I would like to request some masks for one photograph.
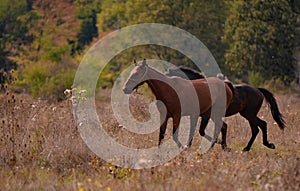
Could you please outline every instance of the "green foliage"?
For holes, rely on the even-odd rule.
[[[64,98],[63,92],[66,88],[70,88],[72,84],[76,66],[74,60],[71,56],[72,48],[71,40],[76,39],[77,22],[75,18],[75,11],[71,14],[70,10],[74,10],[75,6],[72,2],[61,2],[55,5],[57,9],[51,10],[46,7],[53,6],[52,1],[44,1],[40,3],[33,2],[32,9],[28,12],[25,13],[18,18],[28,30],[25,34],[27,43],[22,43],[17,53],[12,58],[19,66],[18,73],[18,80],[15,89],[20,89],[21,87],[23,91],[29,92],[36,97],[40,97],[52,100],[60,100]],[[59,10],[71,9],[64,12]]]
[[[260,73],[250,72],[249,76],[248,81],[249,84],[257,87],[261,86],[264,82],[264,80]]]
[[[203,0],[162,0],[158,1],[144,0],[86,0],[56,1],[46,0],[42,1],[24,0],[2,0],[0,8],[0,70],[0,83],[4,83],[8,75],[4,77],[2,74],[11,74],[7,71],[13,68],[17,68],[18,79],[17,84],[34,95],[59,100],[65,88],[70,88],[76,67],[95,38],[100,38],[110,32],[126,26],[141,23],[160,23],[172,25],[188,31],[203,42],[212,53],[223,72],[232,80],[238,82],[244,81],[257,86],[269,80],[282,80],[287,85],[294,79],[296,64],[293,56],[299,37],[295,30],[300,20],[300,7],[298,1],[262,0],[247,1],[243,0],[227,1],[217,0],[213,1]],[[124,51],[110,61],[99,78],[98,86],[106,88],[112,87],[120,72],[131,63],[133,59],[140,60],[144,58],[164,60],[176,65],[196,66],[186,56],[174,50],[164,47],[153,45],[148,45],[131,48]]]
[[[223,34],[223,24],[225,20],[226,7],[223,1],[216,1],[208,2],[204,0],[194,0],[184,1],[178,0],[170,1],[166,0],[158,1],[140,0],[142,1],[129,0],[125,1],[103,1],[101,5],[101,11],[98,15],[97,20],[99,32],[110,31],[118,29],[120,27],[141,23],[161,23],[176,26],[188,31],[194,35],[204,43],[212,52],[216,58],[222,69],[225,69],[223,56],[225,47],[221,42],[221,38]],[[157,46],[141,46],[136,49],[126,50],[126,53],[123,52],[119,58],[112,61],[111,65],[121,69],[120,65],[124,67],[135,58],[136,59],[148,58],[165,60],[176,65],[185,65],[195,67],[195,65],[184,55],[168,48]],[[112,81],[117,74],[116,73],[106,75],[106,78],[103,78],[105,84],[105,88],[111,82],[106,80],[110,75]]]
[[[16,49],[18,48],[20,44],[24,42],[25,32],[26,34],[27,29],[19,18],[29,10],[30,6],[26,0],[2,0],[0,8],[0,69],[2,69],[6,72],[16,68],[16,63],[10,59],[10,55],[15,54]],[[6,79],[1,73],[0,80],[1,78],[0,84],[5,83]]]
[[[16,22],[17,17],[21,15],[25,12],[26,12],[28,7],[27,5],[27,1],[25,0],[1,0],[0,13],[0,17],[1,29],[8,30],[9,27],[13,27],[15,20]],[[14,23],[9,23],[12,22]],[[8,28],[5,28],[6,27]]]
[[[287,94],[292,93],[293,90],[292,86],[288,87],[286,86],[282,80],[278,79],[271,79],[273,80],[269,80],[265,82],[265,85],[267,89],[273,92],[276,92],[282,94],[289,93]],[[300,93],[298,92],[300,91],[296,92],[294,93]]]
[[[184,14],[183,23],[182,27],[194,35],[204,43],[212,53],[218,64],[224,73],[227,73],[227,67],[225,64],[224,55],[228,45],[222,42],[222,38],[224,31],[224,25],[227,15],[231,13],[228,12],[228,5],[222,0],[209,1],[205,0],[199,1],[190,1],[185,10],[184,9]]]
[[[65,99],[65,95],[63,94],[64,90],[71,87],[72,86],[76,71],[74,68],[67,68],[61,71],[60,71],[51,77],[47,83],[45,83],[43,90],[40,94],[41,95],[42,95],[48,99],[50,98],[52,100],[61,100]]]
[[[75,1],[76,5],[76,18],[80,19],[80,27],[79,32],[77,36],[78,40],[77,41],[74,45],[72,54],[75,54],[76,51],[82,51],[85,45],[89,44],[92,40],[93,38],[98,36],[98,30],[96,24],[96,20],[97,14],[100,10],[99,4],[100,6],[100,4],[99,0],[93,1],[95,0],[77,0]]]
[[[29,71],[25,71],[24,74],[24,79],[20,80],[17,84],[18,85],[29,89],[30,93],[34,96],[39,96],[44,85],[49,79],[50,75],[49,70],[49,66],[43,66],[35,64],[32,64],[31,66],[26,69]]]
[[[76,71],[74,67],[67,67],[61,68],[56,64],[48,62],[49,63],[40,63],[32,64],[25,69],[27,70],[23,71],[23,75],[24,74],[20,80],[18,80],[16,86],[20,89],[27,89],[33,96],[45,98],[52,101],[64,99],[65,95],[63,94],[64,90],[72,86]]]
[[[107,31],[116,30],[118,27],[126,25],[126,19],[124,15],[125,13],[125,5],[126,1],[122,0],[121,1],[111,0],[104,0],[101,4],[101,11],[98,15],[97,13],[97,23],[98,31],[100,32]]]
[[[265,1],[262,0],[246,1],[239,0],[230,2],[231,11],[230,9],[231,15],[228,16],[225,26],[225,30],[224,41],[230,45],[225,55],[226,63],[230,68],[233,71],[239,74],[247,74],[249,70],[260,74],[266,79],[278,78],[284,81],[288,84],[294,79],[295,63],[293,56],[293,51],[295,47],[296,25],[295,27],[297,15],[292,10],[287,1],[273,1],[269,0]]]
[[[64,55],[70,52],[70,50],[69,46],[63,46],[59,47],[51,46],[48,48],[49,49],[45,51],[44,56],[44,60],[49,61],[55,62],[58,63],[60,62],[63,56]]]

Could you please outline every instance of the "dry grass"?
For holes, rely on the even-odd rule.
[[[231,153],[222,151],[220,145],[216,145],[213,150],[200,156],[198,149],[201,139],[198,133],[195,137],[192,147],[164,165],[149,169],[139,170],[124,169],[110,165],[93,154],[86,146],[78,133],[71,111],[70,103],[66,101],[59,103],[48,103],[42,100],[34,99],[27,95],[15,95],[8,93],[0,95],[1,104],[0,117],[0,190],[297,190],[300,186],[300,123],[299,118],[300,98],[288,95],[277,95],[279,106],[287,122],[287,129],[283,132],[278,128],[271,116],[269,109],[264,105],[259,115],[268,122],[269,141],[276,145],[276,150],[270,150],[262,145],[261,132],[258,136],[250,152],[242,153],[242,149],[250,138],[250,129],[248,123],[238,115],[227,119],[229,127],[228,132],[228,144],[232,149]],[[112,116],[109,99],[106,97],[109,92],[97,96],[97,108],[99,115],[106,116],[102,122],[110,135],[120,142],[129,146],[142,148],[156,145],[158,141],[158,131],[146,136],[138,136],[123,129]],[[131,110],[139,120],[145,120],[150,117],[147,111],[149,100],[137,94],[131,98]],[[170,137],[171,131],[169,127],[166,139]]]

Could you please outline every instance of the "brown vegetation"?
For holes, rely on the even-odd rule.
[[[33,98],[28,95],[16,95],[8,92],[0,95],[1,104],[0,115],[1,122],[0,127],[0,190],[148,190],[297,190],[300,186],[300,152],[299,148],[300,142],[299,117],[300,98],[289,95],[276,95],[278,102],[287,123],[287,128],[282,132],[273,121],[270,112],[266,104],[258,115],[268,122],[269,140],[276,145],[276,150],[271,150],[263,146],[260,132],[250,152],[240,152],[250,138],[250,128],[246,120],[237,115],[226,119],[228,123],[228,145],[232,148],[232,152],[224,152],[220,145],[216,145],[212,151],[201,155],[198,149],[201,139],[197,132],[192,147],[164,165],[145,170],[135,170],[116,167],[102,160],[90,151],[82,140],[78,132],[72,115],[70,102],[66,101],[59,103],[49,103],[43,100]],[[158,141],[158,131],[148,136],[139,136],[128,132],[113,119],[111,114],[110,101],[107,97],[109,91],[101,91],[97,98],[97,107],[99,115],[105,115],[105,127],[111,135],[118,141],[129,146],[141,147],[156,146]],[[149,117],[147,104],[151,101],[143,95],[134,94],[131,98],[131,110],[138,119],[143,120]],[[169,127],[166,139],[170,138],[171,131]]]

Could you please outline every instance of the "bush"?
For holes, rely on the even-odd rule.
[[[76,70],[71,68],[68,68],[61,71],[55,75],[53,76],[46,82],[43,90],[42,93],[43,96],[47,96],[48,99],[53,100],[61,101],[62,100],[65,98],[64,91],[66,89],[71,87],[72,86]]]
[[[264,83],[264,79],[261,75],[260,73],[256,72],[250,72],[248,79],[248,82],[249,84],[257,87],[262,85]]]
[[[60,63],[61,64],[52,63],[46,62],[48,63],[37,63],[29,65],[20,73],[21,77],[17,81],[14,90],[21,92],[27,92],[31,94],[35,97],[39,97],[51,101],[59,101],[65,98],[63,93],[65,89],[72,87],[74,77],[76,71],[74,65],[71,63],[66,64]]]
[[[293,86],[289,86],[285,85],[283,81],[279,79],[273,79],[268,81],[265,84],[266,88],[275,93],[285,94],[289,94],[292,93]]]

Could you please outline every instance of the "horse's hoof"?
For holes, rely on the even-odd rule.
[[[183,145],[179,148],[182,149],[184,151],[188,149],[190,147],[188,145],[184,145],[183,147]]]
[[[200,134],[203,138],[205,136],[205,132],[203,131],[199,131]]]
[[[272,143],[270,143],[267,145],[266,146],[271,149],[275,149],[275,145]]]
[[[226,146],[227,147],[223,147],[222,149],[227,152],[231,152],[231,148],[230,148]]]
[[[243,150],[245,152],[251,151],[250,150],[250,148],[245,147]]]

